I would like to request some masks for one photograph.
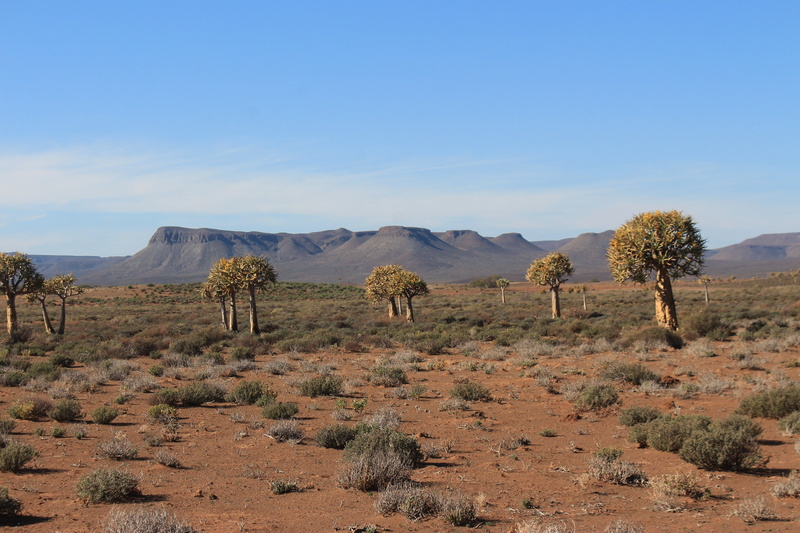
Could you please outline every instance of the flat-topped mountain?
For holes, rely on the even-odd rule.
[[[419,273],[429,283],[465,282],[481,277],[497,274],[515,281],[522,281],[530,262],[556,250],[569,255],[575,267],[574,281],[607,280],[611,277],[606,262],[606,251],[613,232],[586,233],[574,238],[548,241],[528,241],[518,233],[508,233],[493,237],[485,237],[472,230],[454,230],[434,233],[425,228],[387,226],[374,231],[353,232],[344,228],[302,234],[231,231],[202,228],[160,227],[144,248],[132,256],[110,258],[63,256],[32,256],[45,276],[61,273],[74,272],[80,283],[105,285],[196,282],[206,278],[211,267],[219,258],[251,254],[266,256],[276,268],[282,281],[342,282],[360,284],[376,265],[395,263]],[[753,276],[800,268],[800,233],[764,235],[730,246],[707,252],[706,271],[713,276]]]

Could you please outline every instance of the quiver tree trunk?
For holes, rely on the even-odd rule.
[[[501,293],[501,303],[504,304],[506,303],[505,293],[505,289],[504,287],[500,287]]]
[[[249,301],[250,323],[250,332],[253,334],[258,334],[260,331],[258,323],[257,311],[256,302],[256,290],[255,286],[248,286],[249,294]]]
[[[221,314],[221,320],[222,326],[225,331],[229,331],[229,323],[227,313],[227,299],[222,295],[219,299]]]
[[[414,322],[414,315],[412,303],[412,299],[408,297],[407,301],[406,310],[406,318],[408,322]]]
[[[551,302],[552,318],[561,318],[560,302],[559,293],[559,289],[557,286],[550,289],[551,295]]]
[[[235,293],[231,293],[230,298],[230,307],[229,318],[228,322],[230,331],[238,332],[238,323],[236,306],[236,302]]]
[[[655,311],[656,319],[659,325],[674,331],[678,329],[678,323],[674,298],[670,277],[665,270],[657,270],[656,275],[655,300]]]
[[[709,294],[708,283],[704,283],[705,303],[706,306],[710,305],[709,304]]]
[[[15,295],[7,294],[7,304],[6,308],[7,324],[7,331],[9,335],[13,335],[17,331],[18,323],[15,302]]]
[[[392,318],[397,317],[399,313],[396,301],[394,297],[390,298],[389,297],[388,313],[390,318]]]
[[[60,319],[58,333],[59,335],[63,335],[65,331],[66,311],[66,299],[64,298],[61,302],[60,315]]]
[[[46,305],[46,301],[44,299],[40,299],[39,301],[41,305],[44,324],[46,332],[54,335],[55,331],[52,325]]]

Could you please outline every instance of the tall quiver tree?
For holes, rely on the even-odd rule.
[[[52,294],[49,287],[49,280],[43,283],[38,289],[27,295],[28,302],[37,302],[41,307],[42,314],[45,330],[48,334],[55,334],[56,332],[52,325],[47,308],[47,299]]]
[[[559,293],[561,284],[567,280],[575,271],[568,256],[560,252],[552,252],[543,258],[533,261],[529,267],[526,274],[526,279],[535,284],[549,287],[551,294],[551,302],[552,318],[561,318],[560,302]]]
[[[703,285],[704,289],[705,305],[708,306],[710,302],[709,294],[709,290],[708,285],[714,280],[711,277],[704,275],[698,277],[698,283]]]
[[[618,282],[632,281],[641,284],[647,282],[651,275],[655,274],[655,313],[658,324],[674,331],[678,328],[678,323],[671,280],[687,276],[701,276],[704,258],[705,242],[691,217],[673,209],[668,212],[653,211],[639,214],[617,229],[609,245],[607,256],[613,277]]]
[[[510,281],[505,278],[499,278],[495,281],[497,286],[501,292],[501,303],[505,304],[506,302],[505,293],[505,289],[510,285]]]
[[[397,283],[397,277],[404,269],[399,265],[385,265],[375,267],[370,274],[365,280],[365,286],[367,298],[373,302],[388,301],[388,313],[390,318],[398,316],[398,312],[397,299],[400,295],[400,289]]]
[[[18,332],[18,323],[16,309],[16,297],[30,294],[38,290],[44,283],[44,277],[37,270],[31,259],[25,254],[20,253],[8,254],[0,252],[0,290],[6,297],[7,332],[13,337]]]
[[[428,287],[425,281],[417,274],[413,272],[402,270],[397,276],[397,283],[399,287],[400,293],[406,300],[406,318],[409,323],[415,321],[412,299],[416,296],[424,295],[429,293]]]
[[[229,325],[227,313],[227,294],[226,290],[219,281],[219,279],[210,274],[201,287],[201,295],[206,299],[218,302],[220,306],[222,327],[225,331],[229,331]]]
[[[242,289],[247,291],[249,298],[250,324],[250,333],[257,334],[260,332],[257,315],[256,296],[257,292],[263,291],[272,286],[277,280],[277,275],[276,271],[272,265],[270,265],[266,257],[258,257],[250,255],[243,257],[233,259],[238,259],[234,264],[237,272],[236,276],[240,281]]]

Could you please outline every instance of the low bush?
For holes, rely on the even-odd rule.
[[[736,422],[731,423],[724,420],[712,423],[706,431],[695,431],[686,440],[679,452],[679,456],[684,460],[701,468],[709,470],[738,471],[755,467],[763,462],[758,443],[752,433],[754,429],[743,427]]]
[[[180,402],[180,395],[177,389],[165,388],[157,391],[151,396],[150,401],[153,405],[165,404],[172,406],[177,406]]]
[[[453,388],[448,392],[451,398],[467,401],[487,401],[491,400],[491,391],[486,387],[478,383],[465,380],[455,384]]]
[[[390,485],[397,484],[408,480],[412,466],[398,454],[389,451],[380,453],[366,454],[357,456],[345,464],[339,474],[339,483],[345,488],[353,488],[363,491],[369,491],[382,490]]]
[[[408,463],[409,467],[413,468],[419,465],[423,458],[419,444],[414,438],[394,429],[388,428],[374,428],[374,429],[362,431],[345,446],[344,461],[353,461],[356,457],[390,452],[395,454],[403,461]]]
[[[8,495],[8,488],[0,486],[0,517],[16,516],[21,511],[22,505],[20,501]]]
[[[294,402],[275,402],[273,401],[264,406],[262,410],[262,416],[270,419],[283,420],[290,419],[299,412],[298,404]]]
[[[698,415],[681,415],[673,417],[665,417],[659,418],[643,425],[636,426],[632,429],[642,428],[638,430],[646,433],[646,446],[662,451],[677,453],[683,445],[685,440],[694,432],[700,430],[706,430],[712,421],[709,417]]]
[[[300,487],[296,481],[288,480],[274,480],[270,482],[271,492],[276,495],[280,495],[289,493],[294,492],[300,492]]]
[[[778,419],[786,416],[795,411],[800,410],[800,385],[792,385],[786,387],[775,389],[762,393],[753,395],[743,399],[737,411],[742,414],[753,417],[758,417]]]
[[[139,507],[137,508],[115,508],[110,511],[106,518],[102,521],[103,533],[196,533],[195,529],[179,520],[174,514],[163,508]]]
[[[654,346],[663,345],[676,349],[680,349],[684,344],[683,339],[678,333],[663,327],[657,326],[653,326],[628,333],[621,338],[619,342],[623,346],[629,347],[639,344]]]
[[[621,450],[613,448],[603,448],[592,454],[589,459],[589,475],[599,481],[623,485],[638,485],[643,484],[648,480],[640,465],[620,460],[623,453]]]
[[[116,436],[110,440],[98,443],[97,448],[97,456],[101,458],[121,461],[122,460],[130,460],[136,458],[138,454],[138,449],[126,438],[122,436]]]
[[[92,421],[96,424],[110,424],[115,418],[119,416],[120,412],[116,409],[108,406],[101,406],[94,410],[91,414]]]
[[[27,463],[34,459],[39,454],[34,447],[25,443],[10,439],[0,440],[0,471],[9,472],[17,472],[23,469]]]
[[[255,351],[252,347],[248,346],[237,346],[232,349],[230,357],[231,361],[253,361],[255,358]]]
[[[641,363],[627,363],[619,361],[620,362],[614,362],[608,365],[603,372],[603,378],[610,380],[627,382],[636,385],[640,385],[645,381],[658,381],[661,376],[643,366]]]
[[[301,394],[313,398],[319,396],[339,396],[342,392],[343,386],[343,382],[341,377],[330,374],[313,377],[301,382],[298,386]]]
[[[198,406],[206,403],[223,401],[225,395],[223,390],[217,386],[207,382],[194,382],[178,388],[178,394],[181,404],[185,406]]]
[[[337,424],[321,428],[318,432],[315,438],[318,445],[325,448],[340,449],[344,449],[346,445],[356,437],[358,433],[358,429],[341,424]]]
[[[583,410],[598,410],[612,405],[618,402],[619,396],[613,386],[600,384],[598,385],[591,385],[582,390],[575,401],[576,407]]]
[[[681,329],[683,336],[688,340],[693,340],[702,337],[707,337],[713,340],[723,340],[728,337],[733,333],[733,329],[731,325],[723,321],[718,315],[707,308],[689,314],[682,320]]]
[[[16,422],[12,419],[0,419],[0,438],[8,435],[12,432],[16,425]]]
[[[796,435],[800,434],[800,411],[795,411],[778,420],[778,427],[787,435]]]
[[[251,405],[256,403],[261,397],[267,397],[274,399],[277,394],[271,390],[269,386],[259,381],[243,381],[236,386],[225,396],[225,400],[231,403],[235,403],[239,405]]]
[[[75,362],[74,358],[66,354],[60,353],[56,353],[51,355],[48,359],[49,363],[56,367],[68,367],[72,366]]]
[[[382,365],[374,367],[371,371],[371,374],[369,378],[370,383],[376,386],[395,387],[408,383],[408,379],[406,373],[402,368],[394,366],[387,366]]]
[[[138,487],[139,481],[135,476],[128,472],[116,469],[104,469],[100,468],[92,471],[84,475],[78,482],[76,486],[76,495],[87,503],[120,502],[128,500],[140,494]]]
[[[266,434],[274,439],[278,442],[289,442],[295,444],[299,443],[304,437],[304,431],[296,422],[289,420],[283,420],[269,427]]]
[[[63,399],[56,402],[51,409],[47,411],[47,416],[52,419],[58,422],[70,422],[75,420],[81,416],[81,405],[77,400],[71,399]]]
[[[620,424],[630,427],[650,422],[659,418],[663,415],[658,409],[647,406],[634,406],[621,411],[619,418]]]
[[[151,407],[147,410],[146,417],[151,421],[161,423],[167,423],[173,420],[177,417],[177,410],[172,406],[165,404],[158,404]]]

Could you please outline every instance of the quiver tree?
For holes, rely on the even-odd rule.
[[[560,252],[552,252],[543,258],[533,261],[529,267],[526,274],[526,279],[535,284],[549,287],[551,294],[551,300],[552,318],[561,318],[560,302],[559,293],[561,284],[565,281],[574,273],[574,269],[568,256]]]
[[[495,281],[497,286],[501,292],[501,303],[506,304],[505,293],[505,289],[512,283],[508,279],[504,278],[499,278]]]
[[[70,273],[65,275],[57,275],[46,281],[35,291],[28,296],[29,300],[33,300],[37,301],[41,304],[43,317],[45,328],[48,333],[56,333],[63,335],[65,330],[66,314],[66,300],[71,297],[79,295],[83,293],[84,289],[76,285],[76,281],[74,275]],[[58,297],[61,301],[60,321],[57,332],[54,329],[50,320],[46,305],[46,298],[51,295]]]
[[[260,332],[258,323],[256,303],[256,293],[265,290],[273,285],[277,280],[277,272],[264,256],[260,257],[249,255],[241,258],[235,258],[233,263],[236,270],[236,277],[239,281],[242,289],[247,291],[249,298],[250,324],[250,333],[257,334]]]
[[[25,254],[20,253],[8,254],[0,252],[0,291],[6,296],[6,303],[7,331],[12,337],[17,333],[18,327],[16,308],[16,296],[31,294],[40,289],[44,282],[44,277],[37,270],[31,259]]]
[[[709,296],[709,284],[715,279],[705,275],[701,275],[697,280],[699,284],[703,285],[704,289],[705,305],[708,306],[710,301]]]
[[[201,287],[201,295],[206,299],[218,302],[220,306],[222,327],[225,331],[229,330],[229,324],[227,312],[227,299],[228,293],[226,288],[220,283],[220,278],[213,276],[213,268],[212,272]]]
[[[402,270],[397,276],[397,283],[399,287],[400,293],[406,300],[406,317],[408,322],[414,322],[415,318],[413,308],[412,299],[416,296],[424,295],[430,293],[426,282],[420,276],[413,272]]]
[[[613,278],[619,282],[631,281],[641,284],[647,282],[651,275],[655,274],[655,313],[658,324],[674,331],[678,328],[678,323],[671,280],[687,276],[701,276],[704,258],[705,242],[691,217],[675,210],[667,212],[656,211],[639,214],[618,229],[610,242],[607,255]]]
[[[227,330],[232,331],[238,331],[238,323],[236,307],[236,294],[241,284],[237,276],[236,267],[237,258],[221,258],[212,267],[210,271],[209,276],[203,286],[203,293],[209,298],[213,298],[218,300],[224,308],[226,300],[229,300],[230,306],[229,313],[227,319],[223,318],[223,323]]]
[[[397,299],[400,295],[400,289],[397,283],[397,275],[405,270],[399,265],[384,265],[375,267],[365,281],[365,286],[367,298],[373,302],[388,301],[388,313],[390,318],[398,316],[398,312]]]
[[[581,294],[582,296],[582,302],[583,310],[587,312],[587,305],[586,294],[588,289],[586,285],[582,284],[583,285],[578,285],[576,288],[577,292]]]

